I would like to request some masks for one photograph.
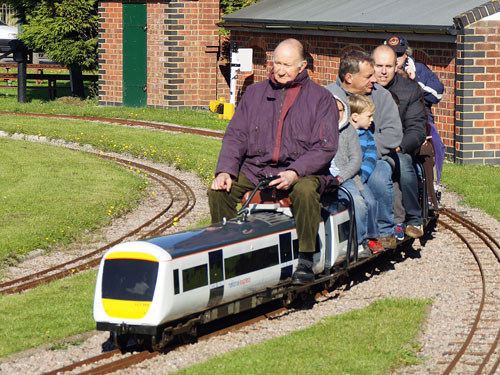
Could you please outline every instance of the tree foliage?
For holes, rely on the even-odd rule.
[[[220,0],[220,7],[222,11],[223,14],[226,15],[245,7],[254,4],[258,2],[260,0]]]
[[[7,0],[16,9],[22,23],[22,30],[20,38],[27,46],[31,50],[45,53],[50,59],[71,67],[77,67],[84,70],[97,68],[98,22],[98,0]]]

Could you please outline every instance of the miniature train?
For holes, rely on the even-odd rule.
[[[105,253],[101,261],[98,273],[94,301],[94,318],[97,324],[97,329],[112,332],[115,345],[123,351],[130,338],[160,352],[176,337],[194,337],[199,325],[253,308],[269,301],[279,299],[289,302],[295,298],[301,288],[291,285],[291,277],[298,261],[298,243],[294,220],[289,207],[283,207],[279,204],[248,204],[250,200],[243,207],[238,217],[221,223],[202,228],[144,240],[118,244]],[[349,219],[354,215],[353,209],[338,201],[327,211],[323,209],[313,267],[316,279],[312,284],[331,282],[340,273],[371,259],[358,260],[354,221]],[[425,177],[420,167],[419,190],[425,222],[429,217]]]

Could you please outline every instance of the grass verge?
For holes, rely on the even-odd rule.
[[[177,372],[182,375],[241,374],[249,375],[256,374],[278,375],[285,374],[326,374],[365,375],[385,374],[397,368],[417,363],[415,338],[426,316],[427,309],[430,304],[430,300],[398,299],[384,299],[374,303],[366,308],[331,317],[307,329],[295,332],[289,335],[233,351],[221,356],[214,357],[203,363]]]
[[[489,166],[485,165],[479,166],[467,166],[445,163],[442,178],[442,182],[463,197],[463,203],[473,207],[477,207],[483,210],[498,220],[500,220],[500,202],[498,198],[500,195],[500,168],[497,166]]]
[[[18,133],[41,136],[45,136],[49,138],[60,139],[81,144],[89,144],[100,150],[121,153],[126,153],[136,157],[146,158],[154,161],[167,163],[180,169],[194,172],[204,180],[207,184],[212,180],[218,155],[221,145],[221,140],[191,135],[170,133],[154,130],[150,130],[97,123],[86,121],[79,121],[52,119],[48,120],[34,117],[23,117],[8,115],[0,115],[0,129],[10,134]]]
[[[148,121],[172,123],[186,126],[206,128],[214,130],[225,130],[229,121],[225,120],[219,119],[217,115],[207,111],[183,110],[172,110],[149,108],[138,108],[103,106],[98,106],[96,99],[81,100],[76,98],[66,97],[60,98],[54,101],[46,101],[38,99],[31,99],[29,103],[22,104],[17,102],[17,92],[12,89],[0,89],[0,107],[2,111],[76,115],[79,116],[91,116],[130,119]]]
[[[0,296],[0,357],[31,348],[49,342],[53,342],[69,336],[94,329],[95,325],[92,316],[92,308],[94,288],[88,286],[95,285],[96,271],[83,273],[36,288],[28,292],[16,295]]]
[[[46,249],[56,242],[67,243],[78,237],[84,230],[97,228],[109,222],[111,218],[117,216],[130,209],[144,194],[145,180],[133,172],[127,171],[110,162],[100,159],[96,156],[44,144],[25,142],[0,138],[0,176],[0,205],[0,258],[4,259],[15,254],[24,254],[35,249]]]

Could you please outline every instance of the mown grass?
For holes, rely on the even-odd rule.
[[[427,300],[399,299],[384,299],[374,303],[366,308],[331,317],[311,327],[280,338],[276,338],[256,345],[242,348],[223,355],[214,357],[203,363],[177,372],[181,375],[210,375],[215,373],[220,375],[285,374],[317,375],[324,374],[366,375],[385,374],[399,367],[415,364],[418,360],[415,354],[417,347],[415,339],[426,316],[427,309],[431,302]]]
[[[98,106],[97,99],[80,100],[75,98],[63,97],[53,101],[49,101],[41,99],[36,99],[36,97],[44,96],[44,90],[38,89],[42,93],[34,93],[28,96],[30,102],[22,104],[17,102],[17,92],[13,89],[0,89],[0,107],[1,111],[58,114],[64,114],[82,116],[91,116],[117,118],[172,123],[187,126],[205,128],[215,130],[225,130],[229,121],[225,120],[219,119],[217,115],[207,111],[183,110],[180,111],[150,108],[137,108],[102,106]]]
[[[10,134],[17,133],[41,136],[45,136],[49,138],[60,139],[81,144],[89,144],[101,150],[129,154],[136,157],[146,158],[158,162],[168,163],[180,169],[194,172],[207,183],[212,180],[221,143],[221,139],[213,139],[184,134],[177,134],[104,124],[86,121],[54,119],[49,120],[41,118],[10,115],[0,115],[0,129]]]
[[[139,201],[144,192],[145,181],[137,175],[95,156],[53,146],[0,138],[0,176],[0,255],[0,259],[25,254],[35,249],[46,249],[55,243],[67,243],[73,240],[86,230],[100,227],[112,218],[128,210]]]
[[[16,295],[0,296],[0,358],[4,356],[49,342],[54,342],[69,336],[94,329],[95,325],[92,315],[92,308],[96,271],[83,273],[36,288],[26,293]]]
[[[442,178],[442,182],[463,197],[462,203],[466,204],[470,206],[480,208],[498,220],[500,220],[500,186],[500,167],[496,166],[466,166],[448,163],[444,167]]]

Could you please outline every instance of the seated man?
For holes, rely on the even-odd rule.
[[[412,158],[416,155],[420,147],[424,143],[426,136],[426,127],[427,119],[420,87],[415,82],[396,74],[396,54],[390,46],[382,45],[374,50],[372,56],[375,63],[375,75],[377,82],[396,96],[399,102],[399,113],[403,127],[403,139],[397,148],[395,180],[399,182],[402,197],[396,194],[394,205],[395,234],[397,239],[404,240],[405,233],[412,238],[417,238],[423,235],[422,226],[422,213],[419,202],[417,177]]]
[[[430,127],[429,131],[435,151],[436,171],[436,186],[439,185],[441,175],[444,161],[445,147],[434,122],[434,117],[432,111],[432,106],[440,102],[444,91],[444,86],[437,75],[428,68],[425,64],[415,61],[412,56],[413,52],[412,49],[404,38],[397,36],[393,36],[385,40],[384,44],[389,46],[396,52],[397,58],[397,73],[417,82],[422,89],[424,96],[424,101],[428,123]]]
[[[269,79],[252,85],[248,87],[225,133],[214,179],[208,191],[209,204],[213,223],[236,216],[236,206],[245,192],[254,188],[260,179],[270,176],[280,176],[269,185],[289,192],[299,243],[299,263],[292,277],[293,283],[302,284],[313,281],[312,261],[316,246],[316,239],[321,215],[320,194],[337,182],[329,175],[328,166],[337,149],[338,141],[338,112],[335,101],[329,92],[312,81],[308,75],[303,45],[295,39],[288,39],[281,42],[274,51],[273,66]]]
[[[380,235],[379,242],[382,247],[387,249],[396,248],[396,240],[393,233],[394,222],[393,217],[394,186],[391,178],[394,161],[390,156],[395,153],[395,149],[401,144],[402,134],[402,126],[397,107],[390,93],[377,83],[374,74],[373,60],[370,55],[365,52],[354,50],[347,53],[341,58],[337,81],[325,87],[333,94],[342,95],[344,100],[349,96],[356,94],[369,96],[373,101],[376,109],[373,118],[373,133],[377,149],[377,160],[376,165],[367,182],[370,189],[378,202],[377,224]],[[333,86],[338,86],[341,90],[337,93]]]

